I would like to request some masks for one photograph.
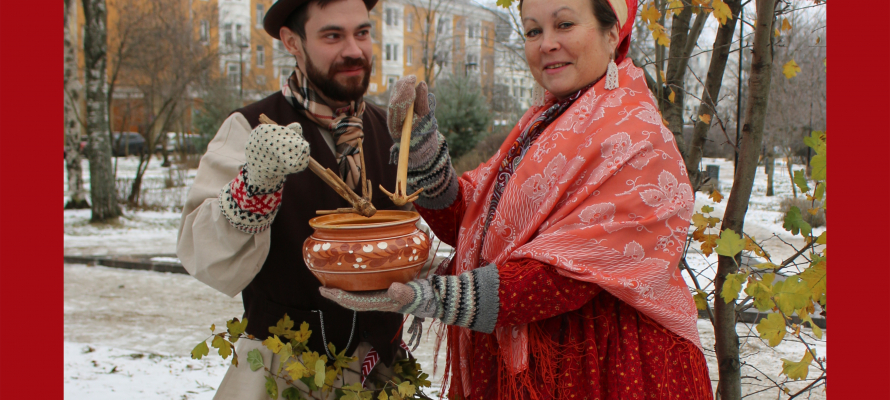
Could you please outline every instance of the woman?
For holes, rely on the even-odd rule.
[[[387,292],[352,293],[322,288],[324,296],[355,310],[384,310],[437,318],[447,325],[449,393],[455,398],[606,399],[712,399],[710,380],[698,336],[694,303],[677,267],[695,201],[672,133],[664,127],[641,71],[626,57],[637,0],[526,0],[520,5],[528,64],[534,78],[547,92],[542,104],[528,110],[490,161],[458,178],[453,171],[444,140],[436,130],[433,99],[422,82],[415,90],[413,76],[401,80],[394,90],[388,121],[397,144],[406,106],[416,98],[408,190],[425,189],[415,205],[440,239],[456,247],[456,256],[444,274],[404,284],[393,284]]]

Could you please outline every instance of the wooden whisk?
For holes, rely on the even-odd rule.
[[[407,191],[407,174],[409,153],[411,137],[411,130],[413,123],[414,105],[412,101],[408,107],[402,130],[397,171],[397,178],[396,187],[393,194],[389,192],[380,184],[379,189],[389,196],[395,205],[402,206],[409,202],[417,200],[419,193],[423,191],[423,187],[410,195],[406,195]]]
[[[347,184],[336,174],[328,168],[325,168],[309,155],[309,169],[342,197],[352,204],[352,208],[339,208],[335,210],[317,210],[316,213],[320,215],[339,213],[355,213],[367,217],[373,216],[377,211],[371,202],[371,181],[366,179],[365,163],[363,153],[362,139],[359,138],[358,147],[360,156],[361,166],[362,196],[359,196],[349,188]],[[259,118],[260,123],[278,125],[264,114],[261,114]]]

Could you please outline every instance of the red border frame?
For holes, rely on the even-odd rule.
[[[63,146],[62,128],[63,124],[63,57],[62,24],[63,12],[62,7],[35,8],[32,2],[3,2],[0,11],[0,50],[2,57],[0,68],[0,286],[0,398],[61,398],[63,394],[63,286],[61,265],[63,245],[60,192],[63,170],[58,169],[58,149]]]
[[[887,379],[890,375],[890,312],[886,308],[890,303],[890,271],[887,254],[890,235],[887,231],[890,211],[887,206],[890,195],[890,69],[890,31],[885,23],[872,23],[890,17],[890,3],[882,1],[833,6],[830,13],[829,36],[834,47],[830,49],[832,64],[828,79],[828,132],[831,139],[832,154],[829,158],[831,190],[831,223],[833,234],[831,245],[833,261],[828,292],[832,298],[832,320],[829,352],[831,360],[832,377],[829,396],[838,399],[871,399],[890,398]],[[866,14],[877,18],[863,18]]]
[[[49,21],[56,20],[56,26],[43,26],[47,21],[27,2],[3,2],[0,6],[0,51],[5,56],[0,69],[0,275],[0,396],[60,398],[64,392],[62,376],[63,360],[63,272],[59,265],[63,250],[62,225],[59,198],[61,171],[48,160],[46,143],[63,144],[57,128],[62,126],[62,69],[61,10],[50,6]],[[880,1],[833,7],[830,14],[832,69],[828,78],[829,128],[832,137],[831,178],[833,196],[831,217],[832,241],[833,267],[829,289],[832,299],[831,359],[832,365],[831,398],[890,398],[890,343],[886,338],[890,325],[890,275],[888,264],[890,210],[886,205],[890,195],[890,29],[884,22],[890,14],[890,3]]]

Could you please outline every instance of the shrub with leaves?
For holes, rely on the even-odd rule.
[[[444,135],[447,141],[451,158],[456,159],[472,149],[487,133],[492,120],[488,102],[477,82],[471,77],[453,76],[447,80],[441,81],[436,85],[435,94],[437,102],[436,115],[440,133]]]
[[[282,380],[289,386],[281,392],[285,400],[327,399],[333,393],[335,399],[350,400],[386,400],[431,399],[423,393],[422,388],[431,386],[428,374],[424,373],[413,357],[396,361],[393,367],[393,375],[385,381],[371,379],[377,389],[373,390],[366,389],[359,383],[336,388],[334,383],[342,379],[342,372],[358,358],[345,355],[346,348],[337,353],[334,344],[328,343],[328,349],[332,357],[309,350],[307,344],[312,333],[307,322],[301,324],[299,330],[294,330],[294,322],[286,315],[273,327],[269,327],[270,337],[262,342],[263,346],[279,356],[279,364],[276,370],[265,367],[262,353],[257,348],[247,353],[247,361],[251,371],[256,372],[262,369],[266,380],[265,387],[270,399],[277,400],[279,392],[278,379]],[[234,318],[226,323],[227,330],[217,333],[215,324],[210,326],[211,336],[195,346],[191,353],[192,358],[199,359],[210,354],[210,347],[218,349],[218,353],[224,360],[232,355],[232,365],[239,366],[239,359],[234,349],[234,344],[240,339],[257,340],[254,336],[244,334],[248,321]],[[295,385],[299,380],[304,386]]]
[[[826,308],[826,232],[814,236],[812,224],[805,217],[825,213],[825,169],[826,137],[824,132],[813,132],[804,142],[817,153],[811,162],[813,166],[812,182],[807,181],[803,171],[794,171],[796,185],[806,196],[806,201],[799,205],[791,206],[784,212],[783,228],[794,235],[803,236],[806,246],[795,251],[795,255],[777,263],[773,263],[770,256],[754,238],[728,229],[719,232],[720,218],[712,215],[714,208],[705,204],[692,218],[693,230],[688,246],[696,245],[705,256],[715,253],[735,259],[740,252],[748,251],[768,261],[752,266],[738,264],[739,272],[727,276],[720,293],[709,292],[701,289],[698,279],[684,259],[683,264],[696,288],[693,296],[697,308],[713,314],[707,299],[729,303],[738,300],[742,291],[746,296],[735,309],[740,312],[752,307],[768,314],[756,324],[757,333],[772,348],[787,340],[792,340],[803,344],[806,349],[799,360],[782,359],[782,372],[786,377],[784,381],[774,382],[785,394],[792,398],[811,390],[826,379],[825,357],[819,357],[812,345],[823,337],[822,329],[815,324],[811,316],[819,307],[824,317]],[[810,383],[793,394],[786,382],[804,380]],[[804,323],[811,328],[813,337],[800,331]],[[711,199],[718,203],[723,199],[718,193],[712,193]],[[816,371],[817,377],[811,378],[811,368]]]

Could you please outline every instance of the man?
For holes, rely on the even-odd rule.
[[[385,187],[395,187],[396,166],[388,163],[393,142],[387,131],[385,112],[361,99],[368,86],[372,56],[369,11],[378,0],[279,0],[269,9],[264,21],[265,32],[282,41],[286,50],[296,58],[296,68],[280,92],[233,112],[224,122],[203,157],[183,211],[177,253],[187,271],[201,281],[230,296],[242,293],[248,333],[262,340],[286,313],[297,329],[305,320],[312,331],[309,348],[323,356],[329,343],[359,358],[351,367],[354,371],[373,347],[384,365],[391,365],[400,349],[401,316],[390,313],[354,313],[320,296],[320,283],[303,264],[301,247],[312,230],[308,223],[317,210],[351,206],[315,175],[305,170],[309,155],[325,167],[337,172],[353,188],[358,181],[357,139],[362,138],[368,179]],[[240,340],[235,347],[242,363],[229,369],[215,397],[221,399],[266,399],[264,371],[251,371],[245,358],[251,349],[261,349],[266,366],[277,369],[279,359],[255,340]],[[376,190],[371,201],[377,209],[394,209],[392,201]],[[259,115],[264,114],[282,126],[260,125]],[[346,385],[361,379],[357,374],[345,370]],[[279,379],[279,393],[288,386]]]

